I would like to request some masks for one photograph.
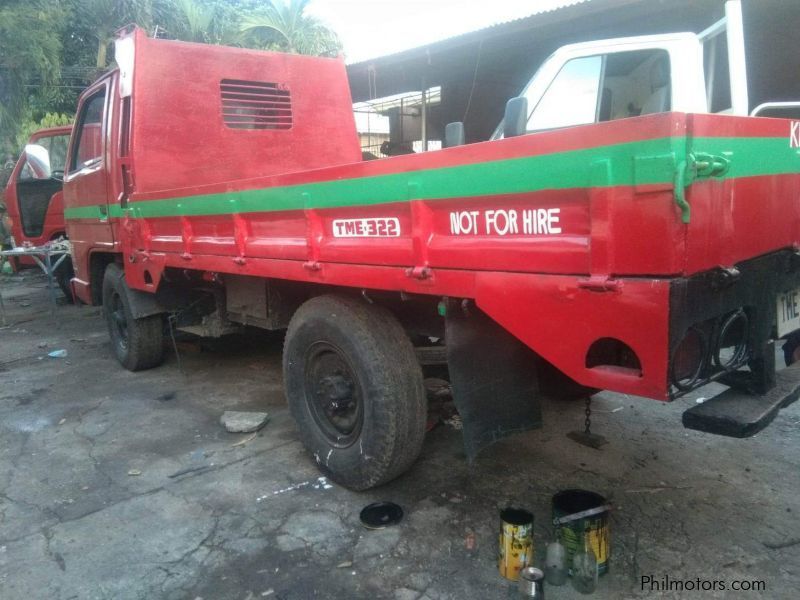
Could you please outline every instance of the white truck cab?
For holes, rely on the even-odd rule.
[[[672,110],[684,112],[707,112],[704,76],[702,44],[694,33],[623,38],[563,46],[547,59],[521,94],[527,101],[529,111],[527,131],[536,131],[617,119]]]
[[[727,114],[748,115],[748,99],[741,0],[728,0],[725,5],[725,16],[700,33],[689,32],[621,38],[572,44],[561,47],[545,61],[519,95],[526,100],[527,116],[525,130],[516,130],[515,135],[670,111],[693,113],[722,112]],[[502,121],[490,139],[498,139],[504,136],[504,126]],[[722,106],[718,99],[721,86],[725,87]]]

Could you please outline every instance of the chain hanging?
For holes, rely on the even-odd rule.
[[[586,397],[585,420],[585,428],[584,433],[589,434],[591,433],[590,429],[591,425],[591,396]]]

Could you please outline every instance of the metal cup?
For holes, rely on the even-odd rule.
[[[521,597],[530,599],[534,598],[538,600],[543,600],[545,596],[544,593],[544,573],[540,569],[533,567],[526,567],[520,570],[518,584]]]

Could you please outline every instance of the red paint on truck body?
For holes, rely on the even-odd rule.
[[[130,109],[118,95],[119,72],[112,72],[82,97],[108,85],[103,162],[94,172],[69,174],[65,188],[69,233],[74,245],[75,290],[84,301],[90,301],[90,255],[96,251],[121,254],[130,287],[154,292],[166,267],[472,299],[493,319],[582,385],[661,399],[668,399],[670,280],[800,244],[800,171],[783,150],[780,167],[762,174],[736,157],[752,160],[750,144],[789,147],[789,121],[667,113],[572,128],[375,161],[361,162],[344,67],[340,61],[147,39],[137,31],[134,83]],[[275,82],[292,93],[292,124],[290,129],[234,130],[222,123],[221,80]],[[691,223],[683,224],[672,178],[681,157],[694,150],[726,154],[733,164],[730,177],[692,181],[685,193],[692,210]],[[588,349],[599,337],[620,339],[638,355],[642,371],[585,366]],[[505,221],[515,211],[516,231]],[[365,235],[386,226],[385,235]],[[607,289],[595,282],[614,281]]]

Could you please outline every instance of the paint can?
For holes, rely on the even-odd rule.
[[[520,572],[518,588],[521,596],[525,598],[540,600],[544,600],[544,573],[540,569],[533,567],[525,567]]]
[[[533,563],[534,548],[533,543],[533,528],[534,518],[533,514],[523,509],[509,507],[504,509],[500,513],[501,524],[499,538],[498,570],[501,576],[513,581],[518,581],[521,569]]]
[[[568,566],[572,564],[573,557],[578,550],[591,549],[596,559],[600,576],[605,574],[609,567],[610,545],[610,533],[609,512],[611,507],[603,496],[594,492],[577,489],[562,490],[554,495],[552,501],[553,520],[559,542],[566,548]]]

